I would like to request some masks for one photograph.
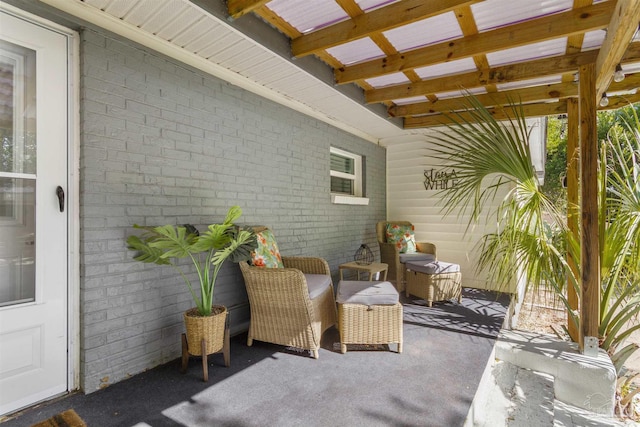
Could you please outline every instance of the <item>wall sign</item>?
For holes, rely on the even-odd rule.
[[[424,182],[425,190],[442,190],[455,187],[457,184],[457,177],[455,169],[451,169],[448,173],[446,170],[436,170],[432,168],[428,170],[424,170]]]

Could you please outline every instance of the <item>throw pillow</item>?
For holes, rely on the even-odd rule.
[[[387,242],[395,244],[400,253],[412,253],[416,252],[416,245],[414,233],[414,227],[411,225],[401,225],[388,223],[386,227],[386,236]]]
[[[285,268],[273,233],[269,230],[264,230],[256,234],[258,246],[254,252],[252,252],[252,263],[254,266],[270,268]]]

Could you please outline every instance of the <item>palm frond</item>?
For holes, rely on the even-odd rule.
[[[549,247],[553,244],[545,232],[544,214],[553,218],[563,232],[564,222],[557,211],[540,189],[529,148],[530,133],[521,106],[514,104],[506,108],[508,119],[499,123],[473,95],[466,95],[468,105],[464,113],[469,115],[471,119],[466,119],[461,113],[451,116],[453,124],[438,134],[434,143],[434,158],[456,166],[456,185],[439,192],[445,215],[455,212],[459,215],[469,215],[468,230],[479,221],[481,214],[490,218],[495,216],[496,232],[484,236],[478,247],[480,255],[478,270],[488,272],[489,280],[501,287],[509,287],[522,271],[536,287],[552,278],[549,271],[557,271],[557,267],[563,263],[555,258],[556,252]]]

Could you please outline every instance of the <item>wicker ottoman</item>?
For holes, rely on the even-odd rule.
[[[338,307],[338,327],[340,334],[341,352],[346,353],[348,344],[382,344],[397,343],[397,352],[402,353],[403,329],[403,312],[398,293],[392,283],[385,281],[375,281],[371,282],[359,281],[339,281],[336,300]]]
[[[407,282],[406,291],[406,296],[413,295],[425,299],[430,308],[433,302],[457,298],[460,303],[462,298],[461,277],[460,266],[456,264],[439,261],[425,263],[423,262],[406,262],[406,278]]]

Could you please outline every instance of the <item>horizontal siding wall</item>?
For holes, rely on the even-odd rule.
[[[469,215],[458,211],[444,216],[443,206],[438,195],[438,190],[425,190],[425,171],[432,170],[450,172],[456,165],[444,165],[431,156],[433,148],[429,136],[416,136],[416,141],[393,145],[387,147],[387,220],[409,220],[415,227],[416,241],[429,242],[436,244],[438,260],[461,264],[463,286],[476,288],[505,290],[504,286],[488,282],[485,274],[477,271],[478,250],[477,245],[482,236],[495,230],[495,217],[483,218],[480,224],[468,229]]]
[[[81,36],[81,376],[83,390],[90,392],[180,356],[181,313],[193,305],[188,290],[174,269],[135,262],[124,241],[134,232],[133,225],[193,224],[202,230],[209,223],[222,221],[230,205],[239,204],[245,213],[239,222],[246,225],[266,225],[273,229],[282,254],[292,256],[319,256],[328,260],[336,283],[339,264],[351,260],[361,243],[368,243],[379,259],[374,224],[386,216],[386,149],[132,44],[92,30],[84,30]],[[334,205],[330,201],[329,151],[331,145],[365,157],[367,206]],[[250,320],[245,285],[237,265],[228,262],[222,270],[216,286],[215,301],[230,308],[231,331],[241,331]]]

